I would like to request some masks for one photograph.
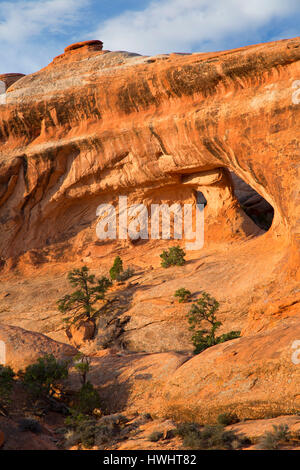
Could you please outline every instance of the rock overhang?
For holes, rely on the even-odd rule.
[[[14,140],[23,144],[6,146],[6,151],[18,157],[25,152],[31,162],[44,161],[45,171],[56,172],[55,167],[65,168],[65,159],[82,161],[88,152],[90,161],[84,177],[86,194],[98,194],[123,190],[133,191],[142,185],[163,187],[166,181],[176,183],[180,174],[215,171],[219,168],[228,168],[234,171],[272,204],[278,216],[275,222],[283,228],[290,225],[288,219],[292,209],[278,193],[278,186],[290,200],[288,180],[293,178],[293,166],[288,167],[285,175],[278,177],[278,169],[282,164],[284,148],[296,152],[297,142],[277,118],[285,113],[296,136],[298,107],[291,105],[292,81],[297,78],[300,56],[299,39],[295,39],[248,47],[232,51],[186,55],[176,54],[145,57],[131,53],[103,51],[98,43],[77,43],[66,52],[65,58],[77,56],[78,62],[54,60],[50,65],[10,87],[8,106],[12,113],[18,110],[20,127],[14,127]],[[80,171],[77,175],[64,173],[64,191],[59,190],[52,200],[59,200],[81,183]],[[26,167],[26,178],[31,189],[35,184],[31,164]],[[122,177],[117,177],[121,165],[123,170]],[[278,80],[278,69],[282,74]]]

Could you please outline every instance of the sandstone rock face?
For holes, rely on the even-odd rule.
[[[154,401],[157,406],[160,402],[161,390],[168,378],[191,356],[173,352],[157,354],[117,354],[111,350],[106,350],[101,352],[96,356],[91,358],[89,378],[93,384],[97,387],[101,395],[106,411],[112,413],[122,411],[126,409],[130,412],[135,412],[146,413],[153,409]],[[78,374],[76,374],[75,380],[70,379],[73,388],[78,380]]]
[[[287,425],[292,433],[299,433],[300,429],[300,419],[299,415],[290,415],[288,416],[279,416],[275,418],[268,419],[262,420],[252,420],[247,422],[243,422],[232,425],[227,428],[243,434],[251,438],[255,438],[261,436],[267,431],[273,432],[274,430],[273,426],[282,426]]]
[[[24,76],[24,74],[21,74],[14,73],[10,74],[4,74],[0,75],[0,105],[5,105],[6,103],[6,91],[9,87],[11,85]]]
[[[70,51],[85,47],[88,47],[90,51],[91,50],[102,50],[103,46],[103,45],[102,41],[96,40],[92,40],[88,41],[83,41],[72,44],[66,47],[64,51],[66,53]]]
[[[94,358],[92,376],[112,411],[115,405],[164,414],[214,419],[223,408],[237,408],[241,417],[264,417],[265,413],[289,413],[299,406],[299,366],[291,361],[291,344],[300,339],[299,322],[300,241],[299,158],[300,105],[295,87],[300,77],[300,38],[215,53],[182,55],[176,54],[145,57],[133,53],[106,51],[95,41],[71,45],[47,67],[12,84],[5,93],[6,104],[0,106],[0,219],[1,321],[45,332],[55,339],[62,339],[60,318],[56,311],[56,302],[68,287],[61,274],[84,263],[100,275],[107,273],[114,257],[119,254],[127,265],[135,264],[137,274],[131,287],[126,289],[118,318],[123,330],[117,344],[132,352],[126,356],[114,354]],[[142,203],[149,209],[152,204],[196,203],[199,193],[206,197],[204,250],[187,252],[187,265],[166,270],[160,267],[160,252],[175,242],[166,240],[118,241],[101,241],[96,237],[97,207],[105,203],[117,205],[120,194],[128,197],[128,205]],[[195,299],[204,289],[220,301],[220,317],[225,331],[242,330],[242,338],[215,347],[190,360],[191,344],[186,317],[188,306],[174,303],[174,291],[182,286],[191,290]],[[11,364],[18,368],[33,361],[43,351],[65,353],[65,346],[33,333],[21,332],[3,324],[0,338],[23,347],[9,350]],[[246,215],[251,209],[256,214],[274,214],[272,226],[267,233]]]
[[[46,354],[53,354],[58,359],[71,359],[77,352],[77,350],[71,346],[51,340],[51,339],[44,335],[25,330],[22,328],[5,325],[0,324],[0,341],[3,341],[5,345],[5,365],[12,367],[17,372],[22,369],[35,362],[40,357]]]
[[[299,38],[218,53],[145,57],[119,52],[102,51],[92,44],[70,50],[43,70],[22,79],[10,87],[6,106],[0,110],[1,168],[1,211],[2,231],[1,256],[5,260],[36,248],[57,254],[58,243],[70,244],[77,255],[81,247],[96,241],[95,229],[97,204],[116,201],[117,194],[128,194],[134,203],[143,202],[148,206],[154,201],[179,202],[194,200],[194,187],[182,185],[182,175],[211,171],[232,170],[267,200],[276,211],[268,243],[277,243],[279,238],[285,241],[294,257],[286,260],[286,268],[299,263],[299,216],[298,165],[299,105],[293,101],[293,84],[299,74]],[[211,187],[206,210],[208,231],[219,224],[224,238],[249,236],[249,220],[231,195],[229,178]],[[228,221],[238,218],[233,230]]]
[[[8,73],[6,74],[0,74],[0,82],[2,82],[5,86],[5,91],[14,83],[26,75],[18,73]]]
[[[295,337],[300,337],[300,329],[299,322],[291,321],[270,331],[230,341],[210,348],[196,356],[174,353],[146,354],[117,354],[107,351],[91,359],[91,380],[99,390],[105,405],[112,412],[128,409],[132,411],[149,412],[181,422],[192,421],[215,423],[219,414],[226,412],[235,412],[240,419],[260,419],[266,417],[297,413],[300,402],[300,369],[293,359],[293,345]]]
[[[164,389],[164,397],[163,402],[166,412],[171,415],[183,418],[194,415],[198,420],[205,419],[212,421],[222,412],[231,410],[238,414],[240,418],[260,418],[268,415],[291,414],[299,408],[300,398],[300,372],[299,365],[292,361],[294,338],[300,336],[300,327],[299,322],[291,322],[271,331],[238,339],[210,348],[182,365],[170,378]]]

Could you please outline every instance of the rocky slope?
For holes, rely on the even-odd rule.
[[[86,263],[96,275],[106,274],[117,254],[136,271],[129,283],[117,286],[110,292],[111,308],[103,320],[98,320],[95,338],[82,348],[93,356],[92,371],[93,381],[105,399],[107,408],[114,413],[116,406],[133,411],[152,411],[163,417],[182,418],[193,416],[195,420],[213,420],[224,409],[236,409],[241,418],[261,418],[299,410],[300,384],[300,366],[291,361],[293,341],[299,340],[300,293],[299,184],[299,101],[296,96],[295,82],[300,76],[300,38],[214,53],[144,57],[133,53],[104,51],[101,42],[90,41],[69,47],[48,66],[32,75],[0,77],[5,86],[5,98],[0,100],[0,261],[1,267],[0,318],[6,341],[14,347],[14,337],[7,334],[9,325],[44,334],[56,341],[69,343],[55,302],[69,289],[65,272]],[[159,254],[175,242],[171,240],[98,240],[96,207],[104,203],[118,204],[119,195],[127,195],[129,204],[143,203],[148,209],[153,204],[196,203],[200,192],[205,198],[205,243],[201,250],[187,251],[187,265],[165,269],[161,268]],[[223,332],[241,329],[243,338],[219,345],[193,358],[186,314],[191,304],[181,305],[174,300],[174,291],[183,286],[193,293],[193,301],[203,289],[219,300]],[[46,341],[44,336],[38,340],[40,351],[62,351],[63,345]],[[35,334],[29,332],[23,335],[27,352],[36,340]],[[101,352],[104,344],[115,349],[106,354]],[[16,356],[14,366],[24,358]]]

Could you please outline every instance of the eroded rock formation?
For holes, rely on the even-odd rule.
[[[12,84],[6,91],[6,104],[0,104],[0,207],[1,239],[0,252],[4,294],[0,316],[3,323],[25,322],[55,338],[54,325],[49,326],[49,312],[53,313],[61,283],[55,273],[85,262],[98,274],[109,266],[117,253],[142,270],[126,293],[120,316],[124,328],[119,345],[132,351],[163,354],[130,355],[123,360],[118,356],[95,359],[94,382],[107,390],[104,374],[108,363],[121,370],[112,383],[115,402],[119,400],[118,389],[120,380],[126,389],[132,360],[145,371],[126,396],[131,407],[142,407],[150,402],[139,397],[149,381],[149,397],[154,384],[163,403],[184,411],[218,409],[232,406],[239,400],[241,416],[246,416],[255,396],[259,405],[251,416],[263,416],[264,403],[270,403],[269,411],[287,396],[286,404],[279,412],[290,412],[299,402],[299,365],[291,362],[293,340],[298,340],[300,260],[299,139],[299,102],[295,85],[300,77],[300,38],[221,52],[183,55],[175,54],[144,57],[134,53],[104,51],[101,42],[90,41],[70,46],[47,67]],[[188,253],[186,266],[164,270],[159,267],[161,248],[175,243],[146,240],[132,244],[118,241],[102,242],[96,236],[96,208],[103,203],[117,204],[119,195],[127,195],[129,204],[143,203],[148,209],[152,203],[196,203],[199,192],[206,198],[204,250]],[[214,348],[190,360],[186,353],[191,347],[186,320],[186,308],[170,300],[178,287],[187,287],[196,297],[204,288],[221,302],[220,318],[226,330],[241,329],[244,338]],[[12,276],[31,273],[32,267],[50,279],[46,294],[36,277],[23,286],[22,300],[17,291],[7,298],[5,292],[12,292]],[[273,216],[272,227],[266,232],[247,216],[246,208]],[[168,374],[154,375],[157,361],[165,361]],[[40,317],[38,323],[33,319],[32,312]],[[31,300],[33,284],[37,295]],[[30,300],[31,310],[22,305]],[[190,402],[184,410],[183,399]],[[168,350],[185,351],[183,355]]]
[[[20,328],[1,324],[0,327],[0,339],[5,345],[4,363],[12,368],[17,372],[22,369],[35,362],[40,357],[46,354],[53,354],[57,359],[62,360],[70,359],[76,355],[77,351],[74,347],[52,340],[44,335],[40,334]]]
[[[274,207],[275,215],[270,237],[283,237],[293,251],[293,263],[299,260],[299,223],[298,160],[299,106],[292,102],[293,84],[299,74],[299,39],[294,39],[218,53],[145,57],[127,53],[102,51],[102,44],[89,43],[81,47],[73,46],[47,67],[16,82],[7,90],[7,104],[0,109],[1,169],[1,256],[5,259],[17,256],[31,249],[55,248],[58,243],[68,241],[78,250],[77,238],[85,247],[90,237],[90,227],[96,220],[96,207],[100,202],[114,201],[118,193],[130,194],[130,200],[149,202],[153,199],[185,201],[194,197],[192,187],[182,185],[182,175],[225,169],[231,169],[267,200]],[[222,207],[222,192],[226,201],[230,185],[226,184],[226,191],[219,190],[208,199],[207,212],[216,205],[218,223],[226,227],[226,221],[237,213],[240,221],[233,230],[243,232],[245,214],[242,218],[233,202]]]
[[[8,74],[4,74],[0,75],[0,105],[5,105],[6,103],[6,91],[8,87],[24,76],[24,74],[12,73]]]

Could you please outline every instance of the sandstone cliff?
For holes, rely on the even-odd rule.
[[[293,340],[298,340],[300,281],[299,119],[300,105],[295,84],[300,78],[300,38],[214,53],[144,57],[133,53],[104,51],[100,42],[92,41],[70,47],[43,70],[19,79],[5,90],[5,104],[0,104],[0,204],[1,322],[44,333],[59,341],[66,341],[55,301],[66,289],[65,270],[85,262],[97,275],[106,272],[117,253],[137,271],[131,284],[119,289],[118,319],[123,325],[116,344],[132,352],[124,361],[119,357],[95,359],[94,383],[110,396],[111,382],[116,402],[119,383],[130,382],[131,388],[126,391],[127,405],[141,409],[149,404],[160,413],[180,412],[215,413],[223,406],[238,407],[241,416],[263,417],[265,402],[269,411],[290,412],[299,406],[299,366],[291,362]],[[159,253],[173,241],[142,240],[134,243],[123,241],[101,242],[96,235],[96,210],[100,203],[117,203],[119,195],[128,195],[128,203],[196,203],[199,191],[205,196],[205,244],[203,250],[188,252],[186,266],[165,270],[160,267]],[[187,307],[174,303],[173,293],[183,285],[196,295],[204,288],[221,302],[220,316],[225,329],[242,329],[243,338],[214,348],[190,360],[191,343],[186,320]],[[267,213],[272,226],[267,232],[250,218],[251,210]],[[146,373],[131,384],[130,380],[136,376],[135,364]],[[154,385],[161,402],[151,403],[151,390]],[[110,368],[117,369],[114,377],[98,374]],[[98,344],[96,339],[91,349],[94,355]],[[156,362],[166,363],[160,372]],[[148,386],[150,391],[141,399]]]
[[[96,220],[96,207],[102,202],[115,201],[118,194],[130,194],[130,200],[147,204],[156,201],[185,201],[193,198],[193,189],[201,187],[208,196],[207,219],[211,224],[219,222],[224,236],[240,230],[248,235],[251,230],[232,198],[228,177],[219,175],[219,171],[232,170],[267,200],[276,211],[268,243],[284,240],[293,254],[292,266],[299,262],[299,169],[298,164],[299,105],[293,102],[293,84],[299,74],[299,39],[294,39],[217,53],[144,57],[129,53],[101,51],[102,45],[92,43],[68,50],[44,69],[19,80],[7,90],[6,104],[0,107],[1,171],[1,255],[4,260],[36,248],[55,253],[58,243],[72,244],[73,253],[97,238],[91,227]],[[187,174],[196,173],[200,178],[190,185],[185,185],[181,178]],[[213,183],[207,186],[205,173],[217,173]]]

